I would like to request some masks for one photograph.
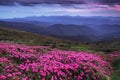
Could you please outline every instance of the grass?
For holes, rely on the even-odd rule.
[[[22,31],[20,31],[13,29],[2,27],[0,27],[0,41],[9,41],[21,44],[32,45],[36,45],[51,46],[53,48],[57,48],[70,50],[85,51],[98,52],[98,51],[102,52],[100,51],[107,53],[115,51],[120,51],[120,40],[107,41],[95,43],[84,43],[72,41],[64,40],[56,38],[45,36],[34,34]]]
[[[116,51],[120,51],[120,39],[115,39],[117,40],[112,40],[108,41],[100,42],[90,44],[90,48],[97,51],[102,51],[106,53],[108,53]]]
[[[120,80],[120,59],[116,59],[113,63],[113,67],[115,71],[111,76],[111,80]]]
[[[22,31],[19,31],[14,29],[10,29],[2,27],[0,27],[0,41],[8,41],[15,42],[20,44],[33,45],[38,45],[49,46],[53,46],[53,45],[57,47],[64,47],[69,46],[75,44],[75,42],[73,42],[65,40],[54,38],[46,36],[39,35],[26,32]]]
[[[78,51],[82,51],[93,52],[91,53],[97,52],[95,50],[91,49],[89,45],[81,44],[80,45],[72,46],[69,48],[72,50]]]
[[[60,39],[46,36],[39,35],[26,32],[22,31],[20,31],[13,29],[8,28],[0,27],[0,41],[5,41],[14,42],[19,44],[34,45],[50,46],[53,48],[57,48],[69,50],[85,51],[91,50],[93,50],[88,47],[90,46],[79,42],[77,42],[65,40]]]

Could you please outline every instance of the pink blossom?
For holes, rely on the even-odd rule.
[[[11,74],[6,75],[9,77],[10,77],[13,75]]]

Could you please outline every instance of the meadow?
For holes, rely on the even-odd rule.
[[[1,38],[0,45],[0,80],[119,80],[120,78],[120,63],[119,40],[118,41],[114,41],[114,45],[112,42],[110,46],[106,45],[110,42],[104,43],[81,43],[54,38],[45,36],[41,36],[34,34],[19,31],[11,29],[4,28],[0,28],[0,40]],[[101,47],[105,45],[109,47]],[[116,45],[117,47],[114,46]]]
[[[1,41],[0,46],[0,74],[0,79],[3,80],[109,80],[109,75],[114,72],[113,71],[111,64],[114,59],[119,58],[120,58],[120,53],[114,53],[107,55],[101,56],[103,55],[98,55],[87,52],[83,52],[71,51],[65,50],[53,49],[48,46],[49,47],[39,46],[29,46],[17,44],[9,43],[2,43]]]

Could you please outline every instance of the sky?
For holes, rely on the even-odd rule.
[[[120,17],[120,0],[0,0],[0,18],[19,18],[31,16],[105,16]]]

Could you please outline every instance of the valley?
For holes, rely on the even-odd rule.
[[[8,19],[4,19],[0,21],[0,26],[4,26],[10,28],[12,28],[20,30],[27,31],[33,33],[39,34],[41,35],[50,36],[67,40],[77,41],[82,42],[96,42],[110,40],[119,39],[120,37],[120,22],[119,24],[120,19],[116,17],[83,17],[75,17],[65,16],[61,17],[55,16],[44,17],[40,16],[42,17],[30,17],[22,18]],[[70,18],[70,22],[69,20]]]

